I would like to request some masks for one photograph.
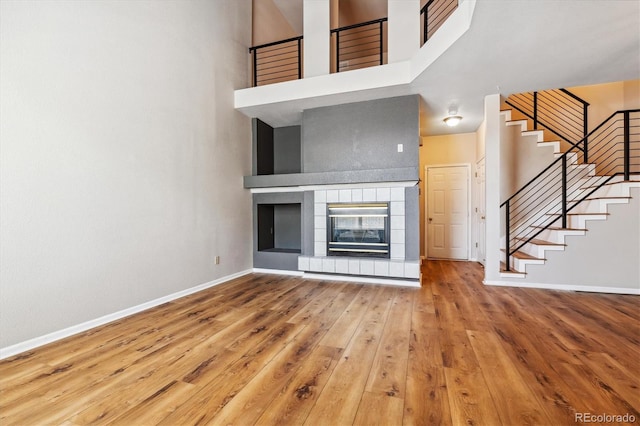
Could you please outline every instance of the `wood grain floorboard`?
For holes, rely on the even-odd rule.
[[[270,425],[527,425],[574,425],[578,413],[621,415],[630,414],[640,421],[640,297],[484,286],[482,267],[472,262],[424,261],[422,289],[348,283],[268,274],[248,275],[13,357],[0,361],[0,425],[197,425],[201,424]]]

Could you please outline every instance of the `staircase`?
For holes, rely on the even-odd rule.
[[[528,265],[544,265],[547,251],[563,251],[568,249],[568,236],[587,236],[590,222],[610,219],[609,206],[613,204],[628,204],[631,198],[631,188],[640,188],[640,110],[617,111],[587,135],[586,128],[586,113],[588,104],[562,88],[550,95],[537,93],[516,95],[505,102],[507,108],[501,111],[506,126],[517,126],[522,136],[534,137],[539,147],[552,146],[554,151],[549,165],[502,204],[504,223],[501,271],[501,277],[522,278],[526,276]],[[538,107],[539,100],[544,96],[557,98],[561,95],[575,98],[578,109],[583,108],[584,114],[583,121],[567,123]],[[580,128],[584,129],[584,135],[579,135]],[[527,99],[531,101],[526,109]],[[538,120],[542,116],[545,122]],[[570,239],[573,244],[577,239]]]

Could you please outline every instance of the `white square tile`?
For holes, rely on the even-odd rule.
[[[314,256],[326,256],[327,252],[326,249],[326,243],[321,242],[318,242],[314,243]]]
[[[394,277],[398,277],[403,278],[405,275],[405,271],[404,262],[391,260],[389,263],[389,276]]]
[[[364,188],[363,191],[363,197],[362,201],[365,202],[369,202],[376,201],[376,189],[374,188]]]
[[[397,215],[395,216],[405,215],[405,205],[404,201],[392,201],[390,207],[390,211],[391,215]]]
[[[368,275],[373,276],[374,274],[374,261],[372,260],[360,260],[360,274],[363,275]]]
[[[314,242],[318,242],[326,243],[327,239],[326,230],[320,229],[315,229],[314,232]]]
[[[335,272],[337,273],[344,274],[348,274],[349,272],[349,260],[344,258],[336,258],[335,263]]]
[[[379,276],[388,276],[389,274],[389,262],[387,261],[383,261],[377,260],[375,261],[374,262],[374,275]]]
[[[405,262],[405,278],[412,278],[416,279],[420,278],[420,272],[419,263],[415,262],[410,262],[412,263],[407,262],[406,264]]]
[[[309,257],[303,256],[299,256],[298,259],[298,270],[303,271],[308,271],[310,267],[310,261]]]
[[[326,190],[319,190],[314,192],[314,202],[317,203],[326,203]]]
[[[322,260],[322,271],[326,273],[335,273],[335,259],[329,258],[325,258],[323,259]]]
[[[326,193],[326,202],[328,203],[339,202],[339,191],[337,190],[327,190]]]
[[[352,197],[351,190],[347,189],[341,189],[343,190],[339,190],[339,202],[344,203],[348,203],[352,202]]]
[[[396,244],[392,243],[391,246],[391,259],[397,259],[404,260],[405,258],[405,245],[403,244]]]
[[[383,202],[390,201],[390,188],[377,188],[376,193],[376,201]]]
[[[314,228],[317,229],[325,229],[326,231],[326,220],[327,222],[326,216],[315,216],[314,221]]]
[[[404,201],[405,199],[405,188],[403,187],[398,187],[394,188],[391,188],[390,200],[393,201]]]
[[[352,189],[351,192],[352,202],[362,202],[363,200],[363,193],[362,189]]]
[[[349,274],[353,274],[358,275],[360,274],[360,260],[354,259],[356,260],[350,260],[348,261],[349,265]]]
[[[405,228],[405,217],[404,215],[400,216],[393,216],[392,214],[390,222],[390,227],[393,231],[394,229],[398,230],[404,230]]]
[[[313,257],[311,258],[310,259],[310,265],[309,270],[315,272],[322,272],[322,259]]]
[[[390,233],[390,240],[391,244],[404,244],[405,242],[405,231],[403,230],[391,230]]]
[[[317,216],[321,216],[326,215],[326,203],[315,203],[314,206],[314,214]]]

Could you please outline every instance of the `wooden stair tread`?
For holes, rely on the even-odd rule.
[[[532,228],[541,229],[545,229],[557,231],[584,231],[584,232],[588,231],[587,229],[573,228],[554,227],[550,227],[532,226]]]
[[[520,260],[533,260],[546,261],[546,259],[540,258],[535,257],[521,251],[515,251],[511,256]],[[501,250],[502,252],[506,252],[506,250],[502,249]]]
[[[519,275],[526,275],[526,273],[524,272],[518,271],[513,269],[509,270],[506,269],[506,266],[504,262],[501,262],[500,265],[500,273],[505,273]]]
[[[595,215],[603,216],[601,215],[607,216],[611,214],[609,213],[567,213],[568,216],[597,216]],[[560,216],[563,214],[559,213],[546,213],[546,215],[551,216]]]
[[[535,245],[558,246],[565,246],[566,248],[566,244],[561,243],[557,243],[539,239],[533,239],[528,242]],[[525,241],[526,241],[526,238],[516,238],[516,240]]]
[[[632,197],[618,196],[611,196],[607,197],[595,197],[591,198],[591,197],[585,199],[582,201],[588,201],[607,200],[616,200],[623,199],[628,200],[632,199]],[[579,199],[572,199],[574,200],[569,200],[569,202],[576,202],[581,200]]]

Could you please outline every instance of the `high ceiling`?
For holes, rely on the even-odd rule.
[[[482,120],[484,97],[489,94],[500,93],[504,95],[525,91],[578,86],[640,78],[640,0],[477,0],[470,29],[410,83],[376,91],[339,94],[321,99],[303,99],[266,106],[263,110],[253,109],[251,113],[266,119],[272,118],[272,125],[296,124],[303,109],[375,98],[404,95],[410,93],[419,94],[423,101],[427,134],[455,133],[476,131]],[[464,118],[460,126],[452,130],[442,125],[442,118],[453,103]],[[358,8],[387,0],[339,0],[345,4],[360,2]],[[273,0],[277,5],[299,3],[303,0]],[[283,9],[283,16],[293,15]]]

